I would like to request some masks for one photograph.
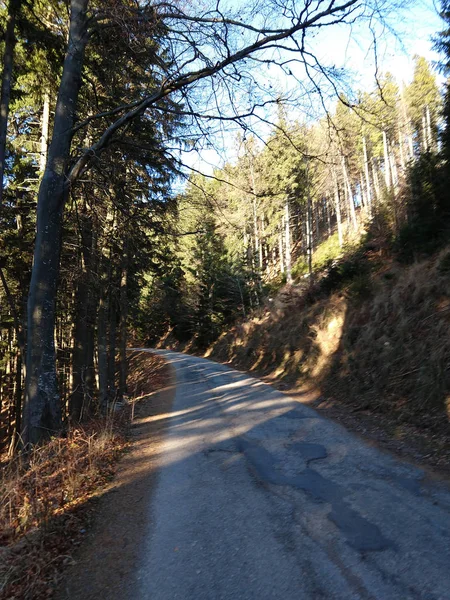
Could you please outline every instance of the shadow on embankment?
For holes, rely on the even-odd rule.
[[[268,381],[291,393],[298,389],[310,388],[321,392],[315,394],[315,407],[344,406],[349,414],[371,415],[378,426],[382,422],[388,438],[396,440],[401,444],[417,434],[424,437],[418,448],[419,458],[431,453],[433,464],[448,469],[450,454],[450,249],[446,248],[436,256],[406,267],[386,258],[383,245],[372,241],[330,268],[326,276],[311,287],[287,286],[272,303],[268,303],[249,320],[239,323],[230,331],[222,335],[206,352],[205,356],[263,376]]]

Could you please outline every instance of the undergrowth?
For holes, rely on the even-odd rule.
[[[382,413],[398,421],[438,432],[449,429],[450,402],[450,247],[437,254],[408,266],[396,262],[385,243],[371,239],[349,254],[336,261],[309,288],[301,285],[286,288],[269,304],[219,338],[208,353],[211,357],[231,362],[240,368],[254,371],[291,385],[315,384],[328,396],[350,405],[351,409]]]
[[[0,543],[2,547],[0,555],[0,599],[20,598],[36,600],[49,597],[52,587],[56,583],[61,566],[72,561],[69,552],[84,534],[87,515],[82,509],[112,477],[115,463],[127,444],[125,430],[129,419],[128,408],[111,417],[96,419],[82,426],[71,429],[65,438],[55,438],[26,455],[20,455],[6,463],[3,467],[0,479]]]

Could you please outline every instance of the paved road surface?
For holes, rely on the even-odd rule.
[[[159,484],[153,496],[151,522],[147,547],[143,548],[135,593],[136,599],[163,600],[236,600],[405,599],[450,600],[450,488],[427,481],[421,471],[365,445],[341,427],[251,377],[207,360],[160,350],[176,369],[177,391],[168,432],[161,452]]]

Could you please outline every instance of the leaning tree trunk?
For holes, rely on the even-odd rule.
[[[60,267],[61,238],[64,206],[68,193],[66,179],[72,136],[76,115],[76,106],[80,87],[85,48],[87,41],[87,12],[88,0],[72,0],[68,46],[57,100],[52,138],[48,153],[47,163],[38,194],[37,217],[37,228],[34,257],[28,302],[27,365],[23,439],[25,444],[33,444],[60,431],[62,427],[62,414],[56,374],[56,362],[54,338],[56,293]]]

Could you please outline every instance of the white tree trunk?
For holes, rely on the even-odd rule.
[[[283,275],[285,271],[284,265],[283,246],[283,238],[282,229],[281,229],[278,236],[278,249],[279,259],[280,273]],[[282,225],[283,227],[283,222]]]
[[[286,281],[289,285],[292,283],[291,260],[291,251],[290,228],[290,220],[289,201],[286,195],[285,204],[285,261],[286,277]]]
[[[41,131],[40,150],[39,171],[41,175],[44,173],[47,160],[49,126],[50,104],[50,100],[49,93],[46,91],[44,95],[44,101],[42,117],[41,122]]]
[[[368,157],[366,141],[365,137],[363,137],[363,144],[364,162],[364,166],[366,186],[366,196],[368,212],[370,217],[372,210],[372,200],[370,182]]]
[[[427,129],[428,145],[428,149],[432,149],[433,144],[433,140],[431,124],[431,117],[429,107],[427,104],[426,109],[426,121]]]
[[[391,186],[390,171],[390,164],[389,159],[388,146],[387,137],[385,131],[383,131],[383,138],[384,160],[384,172],[386,189],[389,190]]]
[[[405,170],[405,160],[403,144],[403,133],[401,129],[400,122],[398,125],[399,151],[400,149],[400,164],[402,171],[403,174]]]
[[[348,199],[348,203],[350,215],[354,230],[357,231],[358,227],[355,208],[354,203],[352,190],[350,182],[347,171],[345,157],[342,155],[341,159],[342,163],[342,167],[345,187],[346,187]]]
[[[343,244],[343,235],[341,213],[340,201],[338,181],[336,173],[333,168],[334,190],[335,208],[336,214],[337,226],[339,246],[342,248]]]

